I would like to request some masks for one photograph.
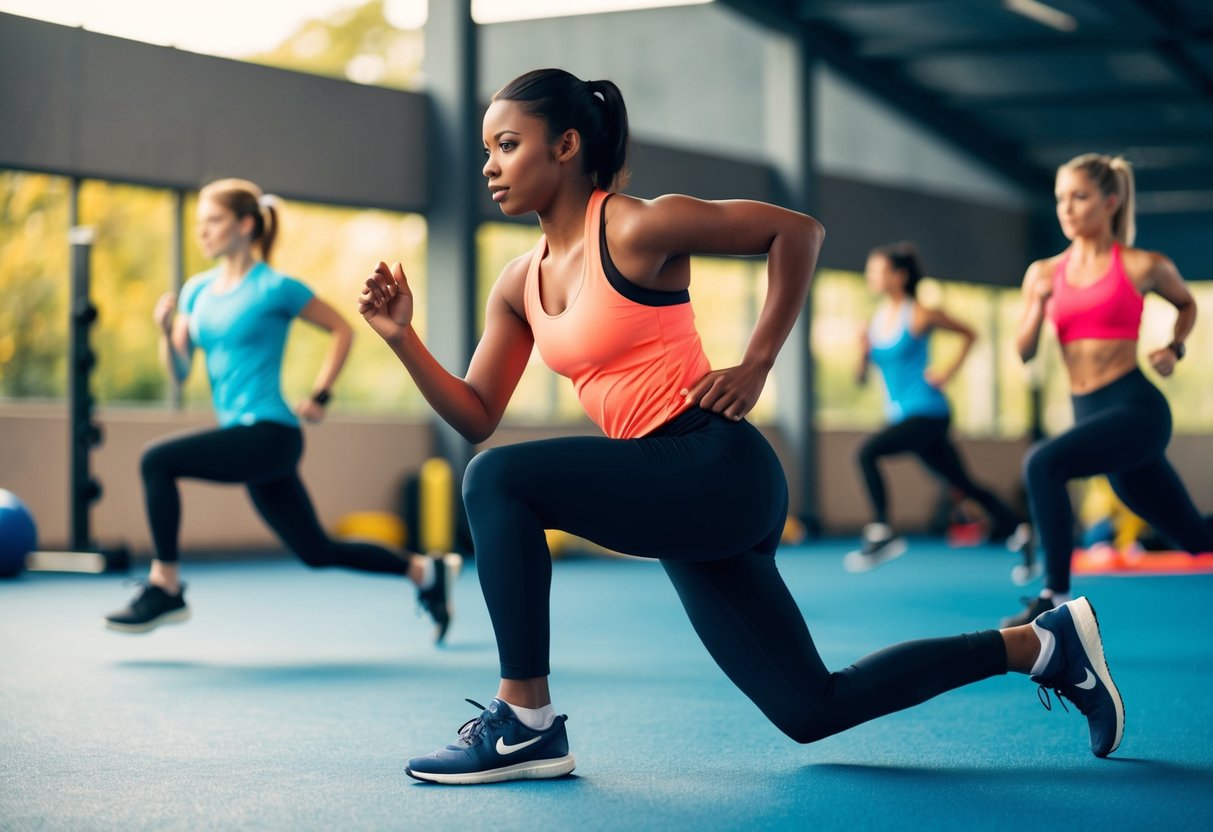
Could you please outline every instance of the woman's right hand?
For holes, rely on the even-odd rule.
[[[380,262],[373,273],[367,279],[358,301],[358,312],[384,340],[395,341],[411,323],[413,312],[413,296],[399,261],[390,268],[384,262]]]
[[[160,331],[167,335],[171,333],[173,321],[176,309],[176,294],[172,292],[164,293],[158,300],[153,310],[153,319]]]

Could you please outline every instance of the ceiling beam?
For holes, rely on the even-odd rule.
[[[1019,147],[983,124],[941,104],[938,99],[903,79],[898,72],[888,70],[856,55],[843,36],[819,24],[798,26],[806,45],[812,52],[854,83],[915,122],[932,130],[973,157],[1017,182],[1030,193],[1051,193],[1053,174],[1029,162]],[[771,13],[770,5],[759,0],[720,0],[726,4],[761,22],[786,32],[796,23]]]

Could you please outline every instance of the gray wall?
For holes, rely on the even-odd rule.
[[[221,176],[244,176],[285,197],[331,203],[414,211],[424,210],[426,197],[425,139],[427,98],[423,95],[354,84],[169,49],[0,13],[0,166],[190,189]]]

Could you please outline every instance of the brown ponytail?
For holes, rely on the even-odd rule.
[[[250,181],[236,178],[226,178],[209,183],[201,189],[199,196],[213,200],[231,211],[239,220],[247,216],[254,219],[252,240],[260,252],[262,261],[268,262],[279,231],[279,211],[280,203],[277,197],[263,193],[260,187]]]

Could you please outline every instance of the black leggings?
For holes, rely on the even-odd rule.
[[[144,452],[141,464],[147,511],[157,560],[174,563],[179,559],[178,542],[181,509],[177,479],[186,478],[245,484],[258,512],[286,546],[310,567],[336,566],[377,573],[405,574],[408,564],[406,558],[374,544],[331,541],[322,528],[296,468],[304,446],[300,429],[267,421],[251,425],[204,430],[171,437],[150,445]]]
[[[1164,455],[1171,435],[1171,414],[1166,399],[1137,368],[1125,376],[1090,393],[1072,397],[1075,424],[1065,432],[1033,445],[1024,460],[1024,474],[1031,510],[1045,558],[1047,588],[1063,594],[1070,591],[1071,558],[1074,545],[1073,512],[1066,486],[1070,479],[1106,474],[1114,491],[1127,507],[1180,548],[1190,552],[1213,551],[1213,533],[1194,505],[1183,484]]]
[[[950,416],[914,416],[889,426],[868,438],[861,446],[858,457],[876,522],[887,523],[887,500],[885,484],[877,463],[881,457],[914,453],[928,469],[983,507],[994,522],[990,537],[1008,537],[1022,519],[993,493],[972,480],[948,435]]]
[[[549,675],[549,597],[552,567],[543,529],[561,529],[621,552],[660,559],[700,638],[721,668],[779,729],[800,742],[809,742],[921,702],[943,692],[1006,671],[1006,649],[997,631],[903,643],[876,653],[834,674],[823,665],[801,614],[778,572],[774,556],[788,507],[786,483],[776,455],[755,427],[694,409],[649,436],[631,440],[583,437],[546,440],[491,449],[474,458],[465,475],[464,495],[476,551],[478,574],[496,635],[503,679],[525,679]]]

